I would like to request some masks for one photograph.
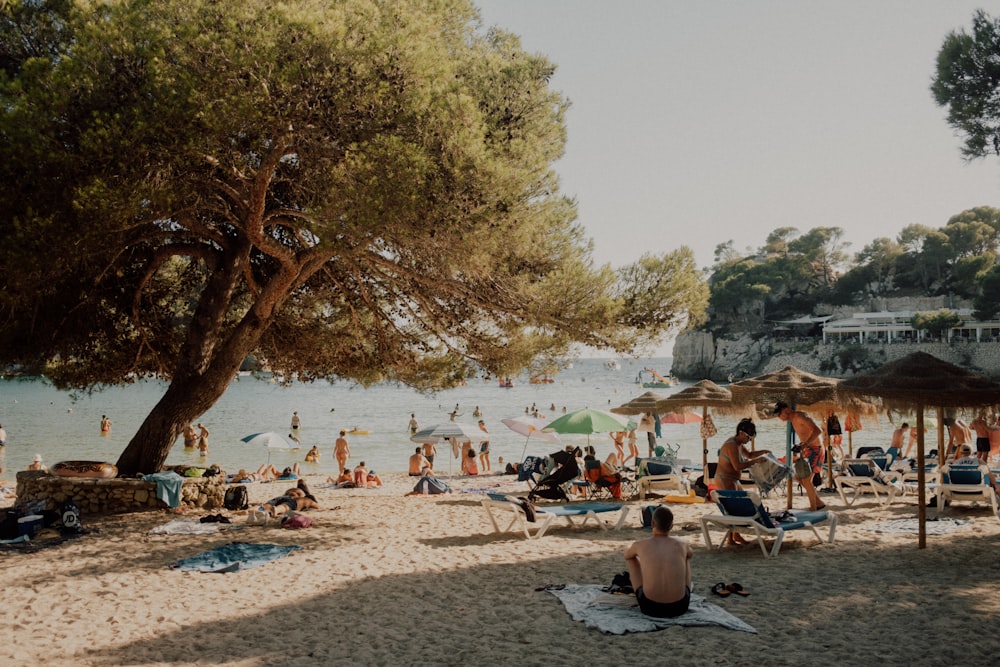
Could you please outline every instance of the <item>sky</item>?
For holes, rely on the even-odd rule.
[[[569,98],[567,154],[555,165],[563,193],[577,199],[579,220],[595,243],[594,260],[617,267],[634,261],[647,252],[666,253],[688,245],[701,268],[712,266],[717,245],[732,240],[737,251],[761,247],[769,233],[779,227],[841,227],[851,255],[878,237],[894,238],[908,224],[943,227],[951,216],[978,205],[1000,207],[1000,158],[966,162],[960,154],[961,141],[946,122],[946,109],[935,104],[930,91],[938,51],[948,32],[969,28],[976,8],[1000,17],[1000,1],[932,0],[766,0],[741,2],[662,0],[475,0],[486,26],[498,26],[521,36],[523,49],[547,56],[558,68],[550,86]]]

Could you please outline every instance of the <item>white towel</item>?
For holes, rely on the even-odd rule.
[[[692,593],[689,610],[676,618],[658,618],[647,616],[640,611],[635,597],[630,595],[617,595],[606,593],[601,585],[583,585],[567,584],[563,589],[546,589],[561,600],[573,619],[609,634],[621,634],[657,630],[676,625],[685,626],[697,626],[716,625],[734,630],[757,633],[756,629],[718,606],[705,601],[704,597]]]
[[[219,523],[203,523],[181,519],[176,519],[164,524],[152,528],[149,532],[151,534],[212,534],[217,532],[219,528]]]

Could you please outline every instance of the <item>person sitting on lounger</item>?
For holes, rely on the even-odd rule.
[[[962,444],[956,452],[956,458],[951,465],[961,465],[978,466],[983,465],[982,461],[973,453],[971,445],[967,444]],[[997,488],[997,482],[994,474],[991,470],[988,474],[989,483],[1000,496],[1000,489]]]
[[[693,551],[688,541],[674,537],[669,534],[673,524],[673,513],[668,507],[661,505],[652,513],[652,537],[634,542],[624,553],[632,585],[635,590],[639,608],[645,615],[662,618],[670,618],[679,616],[688,610],[692,585],[691,562]]]

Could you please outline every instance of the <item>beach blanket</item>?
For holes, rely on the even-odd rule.
[[[258,544],[238,542],[233,542],[190,557],[171,563],[168,568],[186,571],[211,572],[230,572],[254,568],[285,556],[301,547],[297,545],[286,546],[271,544]]]
[[[157,485],[156,497],[171,507],[176,507],[180,506],[181,491],[184,481],[183,477],[172,471],[148,474],[143,476],[142,480],[155,482]]]
[[[588,585],[567,584],[563,587],[545,589],[562,601],[567,611],[573,619],[609,634],[624,634],[628,632],[640,632],[657,630],[672,626],[702,626],[715,625],[734,630],[757,633],[756,629],[718,606],[709,603],[700,595],[692,594],[689,610],[680,616],[673,618],[656,618],[645,615],[639,611],[635,596],[610,594],[604,591],[604,586],[598,584]]]
[[[164,524],[160,525],[150,529],[149,534],[212,534],[217,532],[219,528],[219,523],[202,523],[195,521],[180,519],[176,519]]]
[[[906,533],[919,534],[919,523],[917,518],[905,518],[882,522],[872,525],[865,525],[865,529],[873,532],[890,533]],[[966,520],[946,518],[934,519],[928,518],[925,527],[926,534],[939,535],[952,532],[960,529],[968,524]]]

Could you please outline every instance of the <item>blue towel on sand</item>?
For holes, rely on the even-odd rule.
[[[181,491],[183,484],[184,478],[173,471],[168,471],[144,475],[142,479],[149,482],[156,482],[157,486],[156,497],[166,503],[171,507],[177,507],[180,505]]]
[[[257,567],[287,555],[293,551],[302,548],[297,545],[286,546],[271,544],[257,544],[238,542],[233,542],[210,550],[197,555],[174,562],[169,565],[170,569],[179,569],[185,571],[214,572],[230,572]]]

